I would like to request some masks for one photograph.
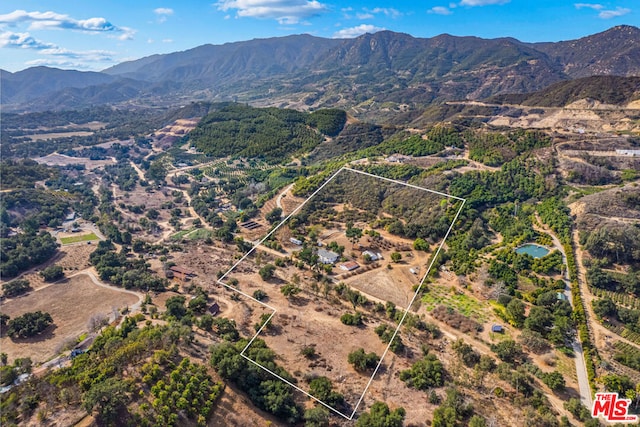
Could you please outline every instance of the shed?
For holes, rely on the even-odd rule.
[[[563,301],[567,301],[568,298],[567,297],[563,292],[557,292],[556,296],[557,300]]]
[[[208,308],[208,312],[214,316],[218,314],[220,310],[220,307],[218,303],[216,302],[215,302]]]
[[[504,331],[504,330],[502,326],[497,324],[493,324],[495,325],[492,325],[491,330],[492,332],[503,333]]]
[[[347,271],[352,271],[360,267],[358,263],[354,261],[350,261],[342,264],[340,266],[341,269]]]
[[[302,245],[302,241],[298,239],[292,237],[292,238],[289,239],[290,242],[298,246],[300,246]]]
[[[363,257],[367,256],[369,257],[371,261],[376,261],[380,259],[382,259],[382,257],[381,253],[375,253],[371,251],[368,250],[361,253]]]

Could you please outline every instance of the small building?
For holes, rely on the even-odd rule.
[[[218,303],[216,302],[215,302],[208,308],[208,311],[211,315],[215,316],[216,315],[220,312],[220,307]]]
[[[417,270],[414,268],[410,268],[409,270],[411,274],[415,275],[417,274]]]
[[[341,269],[347,271],[352,271],[360,267],[360,266],[357,262],[353,261],[349,261],[342,264],[340,266]]]
[[[174,277],[180,280],[185,281],[188,279],[196,276],[195,272],[189,269],[179,266],[175,265],[170,267],[170,271],[174,272]]]
[[[319,249],[317,252],[318,258],[319,256],[318,260],[323,264],[333,264],[338,260],[339,256],[338,254],[331,251],[328,251],[323,249]]]
[[[493,324],[491,328],[491,332],[502,333],[504,332],[504,330],[502,326],[497,324]]]
[[[302,241],[293,237],[288,240],[293,244],[294,244],[298,246],[302,246]]]
[[[556,296],[557,300],[562,301],[567,301],[568,299],[566,295],[562,292],[557,292]]]
[[[361,253],[363,257],[368,256],[371,261],[376,261],[382,259],[382,254],[380,253],[375,253],[371,251],[368,250]]]
[[[74,221],[76,218],[76,214],[75,212],[71,212],[70,214],[66,216],[65,221]]]

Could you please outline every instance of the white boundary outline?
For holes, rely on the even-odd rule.
[[[464,206],[466,199],[392,179],[343,166],[318,188],[302,203],[256,244],[218,279],[217,283],[246,297],[273,311],[269,317],[257,331],[240,353],[242,357],[324,406],[331,411],[348,420],[352,420],[391,346],[410,309],[419,293],[431,269],[460,214]],[[428,267],[403,315],[378,363],[364,389],[351,414],[349,415],[343,413],[315,397],[306,391],[245,355],[245,351],[249,348],[264,328],[271,320],[277,311],[275,308],[233,287],[223,283],[223,279],[228,275],[242,262],[293,216],[342,171],[348,171],[379,179],[404,186],[436,194],[448,198],[455,199],[462,202],[454,218],[440,244],[436,250]]]

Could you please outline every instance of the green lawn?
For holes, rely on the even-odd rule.
[[[99,238],[96,234],[92,232],[93,233],[86,234],[67,237],[61,237],[60,239],[62,244],[69,244],[86,241],[99,240]]]

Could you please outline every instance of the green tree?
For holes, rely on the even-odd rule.
[[[44,279],[45,281],[49,282],[58,280],[64,277],[64,272],[62,267],[58,265],[53,265],[46,268],[39,273]]]
[[[31,288],[29,281],[25,279],[16,279],[2,285],[3,292],[6,297],[12,298],[25,293],[29,291]]]
[[[506,306],[506,313],[511,322],[516,326],[520,328],[523,324],[525,319],[525,306],[523,302],[517,298],[513,298]]]
[[[128,395],[130,390],[128,383],[115,377],[111,377],[103,381],[95,383],[85,394],[83,398],[83,405],[86,411],[90,413],[95,413],[96,420],[99,425],[114,425],[119,424],[127,418],[127,404],[130,399]]]
[[[391,260],[395,263],[398,263],[402,258],[402,257],[401,253],[397,252],[392,252],[390,256],[391,256]]]
[[[355,370],[359,372],[371,371],[376,367],[379,361],[379,357],[374,353],[366,353],[362,347],[348,354],[348,363],[352,364]]]
[[[470,418],[468,426],[471,427],[485,427],[487,426],[486,421],[482,416],[476,415],[474,415]]]
[[[273,224],[277,223],[281,221],[282,217],[283,210],[279,207],[275,207],[275,208],[265,215],[265,219],[271,224]]]
[[[320,400],[324,402],[333,407],[334,407],[343,403],[344,399],[342,395],[334,391],[332,383],[329,379],[323,376],[314,378],[310,381],[309,386],[310,394]]]
[[[289,283],[281,287],[281,292],[286,298],[290,298],[295,297],[300,291],[301,293],[301,288]]]
[[[273,278],[275,273],[276,267],[272,264],[267,264],[259,270],[259,274],[262,279],[262,280],[267,281],[272,278]]]
[[[318,406],[306,410],[304,416],[305,423],[305,427],[328,427],[329,425],[330,415],[329,410],[322,406]]]
[[[562,374],[556,370],[552,372],[543,374],[542,378],[541,378],[544,383],[550,388],[554,391],[562,391],[565,387],[565,380]]]
[[[604,299],[593,300],[592,304],[595,314],[601,318],[613,317],[617,317],[617,307],[615,303],[609,298],[602,298]]]
[[[420,360],[413,364],[411,368],[400,372],[400,379],[408,384],[408,386],[419,390],[427,390],[433,387],[441,387],[444,383],[444,376],[445,372],[442,364],[438,358],[432,354],[428,354]]]
[[[519,361],[523,355],[522,348],[519,344],[514,341],[509,339],[510,340],[504,340],[497,344],[492,344],[491,347],[492,351],[494,351],[500,359],[506,362],[513,363]]]
[[[180,319],[186,314],[187,310],[185,304],[186,298],[183,296],[172,296],[165,301],[166,311],[167,315],[175,317],[176,319]]]
[[[16,318],[9,320],[7,328],[7,335],[13,338],[25,338],[34,336],[40,333],[53,323],[53,319],[49,313],[38,311],[34,312],[28,312]]]
[[[415,250],[428,251],[430,247],[429,246],[428,242],[421,238],[416,238],[413,244],[413,247]]]
[[[267,296],[267,293],[264,291],[260,289],[257,290],[253,292],[253,296],[256,300],[260,301],[264,300]]]
[[[361,414],[356,423],[356,427],[402,427],[406,412],[403,407],[396,408],[395,410],[391,411],[387,404],[383,402],[375,402],[371,407],[370,411]]]

